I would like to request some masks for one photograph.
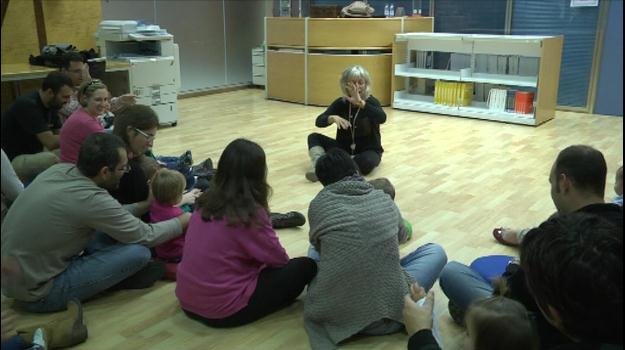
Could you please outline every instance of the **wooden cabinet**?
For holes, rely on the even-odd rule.
[[[555,114],[563,40],[561,36],[518,36],[439,33],[408,33],[395,35],[393,63],[394,72],[393,87],[393,104],[394,108],[530,125],[538,125],[553,118]],[[462,88],[471,92],[468,100],[460,101]],[[526,107],[524,98],[530,95],[532,100]]]
[[[416,31],[433,32],[433,17],[403,18],[369,18],[365,19],[343,18],[265,18],[267,51],[266,61],[267,69],[267,79],[266,92],[267,98],[313,105],[326,106],[341,95],[339,84],[340,75],[345,68],[356,64],[361,65],[369,71],[372,81],[372,94],[379,99],[382,105],[391,105],[392,53],[392,46],[395,33],[404,33],[406,28]]]

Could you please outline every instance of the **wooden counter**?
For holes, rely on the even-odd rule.
[[[1,82],[6,82],[24,80],[44,78],[48,73],[59,70],[58,69],[49,67],[31,65],[27,63],[9,63],[1,65]],[[128,70],[129,64],[123,61],[107,61],[106,66],[106,72],[123,71]]]

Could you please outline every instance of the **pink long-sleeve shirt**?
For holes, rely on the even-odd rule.
[[[105,131],[98,118],[95,118],[87,113],[83,108],[79,108],[66,120],[62,127],[59,135],[60,151],[60,162],[73,163],[77,163],[80,148],[85,139],[91,134]]]
[[[177,274],[176,295],[182,308],[186,310],[209,319],[221,319],[234,314],[246,306],[255,290],[259,274],[265,267],[280,267],[288,264],[289,258],[279,241],[266,211],[262,209],[258,212],[261,222],[261,227],[229,226],[225,219],[206,222],[202,220],[200,211],[194,212],[188,225],[184,249],[184,256],[178,267]]]
[[[181,208],[169,205],[164,205],[155,200],[150,204],[149,214],[151,223],[156,223],[168,220],[179,216],[183,214],[183,210]],[[183,253],[185,234],[183,234],[171,240],[154,247],[157,257],[168,260],[181,257]]]

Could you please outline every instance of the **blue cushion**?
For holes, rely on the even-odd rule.
[[[500,277],[505,272],[506,268],[510,261],[514,259],[514,256],[498,255],[491,255],[478,258],[471,263],[470,267],[486,280],[491,282],[495,279]]]

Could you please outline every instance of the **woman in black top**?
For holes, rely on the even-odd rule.
[[[148,178],[143,169],[142,162],[146,161],[146,157],[145,153],[152,148],[154,139],[156,135],[159,123],[158,117],[154,110],[148,106],[140,105],[133,105],[122,111],[115,119],[113,133],[120,137],[126,143],[130,167],[130,171],[121,178],[119,186],[117,190],[111,191],[111,195],[115,198],[122,204],[129,204],[147,200],[149,196],[149,189]]]
[[[379,125],[386,121],[386,115],[378,100],[370,94],[371,82],[369,74],[362,66],[357,65],[348,68],[341,74],[340,86],[344,96],[338,98],[329,106],[325,112],[318,116],[315,123],[317,127],[326,127],[332,124],[337,124],[336,140],[318,133],[311,133],[308,137],[309,154],[312,164],[312,169],[306,173],[306,178],[311,181],[317,181],[315,174],[314,167],[318,158],[331,148],[341,148],[349,153],[359,167],[361,173],[367,176],[380,162],[383,151]]]

